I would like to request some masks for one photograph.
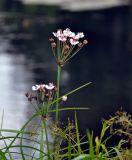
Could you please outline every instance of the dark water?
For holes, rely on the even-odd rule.
[[[83,31],[90,43],[74,58],[64,67],[62,72],[61,87],[62,87],[61,92],[63,94],[81,85],[90,81],[91,85],[68,97],[68,101],[64,105],[69,107],[73,106],[91,108],[87,111],[78,111],[77,113],[81,131],[84,132],[87,127],[96,131],[97,132],[100,127],[102,117],[103,118],[107,118],[122,107],[122,108],[132,114],[132,60],[131,34],[130,7],[121,7],[107,10],[84,12],[74,12],[74,13],[63,11],[58,11],[55,16],[37,15],[20,15],[0,17],[0,89],[1,87],[0,96],[0,109],[5,111],[5,122],[4,126],[7,128],[11,127],[16,128],[20,128],[21,126],[28,117],[31,107],[26,100],[24,96],[25,92],[30,91],[32,84],[41,83],[56,82],[56,64],[54,60],[48,40],[52,34],[52,32],[59,28],[67,28],[67,27],[76,32]],[[69,115],[73,116],[72,112],[67,112],[65,113],[61,113],[60,117],[65,121]],[[16,124],[14,120],[19,119]]]

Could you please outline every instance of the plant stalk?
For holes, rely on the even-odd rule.
[[[44,120],[42,120],[43,125],[45,132],[46,142],[48,155],[48,160],[51,160],[50,155],[50,150],[48,136],[47,128],[46,121]]]
[[[56,106],[56,126],[58,126],[59,120],[59,99],[58,101],[59,97],[60,87],[60,81],[61,71],[61,67],[62,66],[58,65],[57,76],[57,95],[56,99],[57,97]]]
[[[43,151],[44,149],[44,131],[43,133],[44,129],[43,119],[41,122],[41,127],[40,140],[40,150]],[[43,160],[43,154],[44,153],[40,152],[40,160]]]

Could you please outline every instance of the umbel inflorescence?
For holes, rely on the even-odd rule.
[[[48,103],[54,100],[54,99],[56,92],[56,86],[52,83],[48,83],[50,84],[39,84],[39,85],[37,84],[33,86],[32,87],[32,92],[30,93],[26,93],[26,97],[27,97],[29,101],[31,101],[35,100],[40,103],[43,102],[41,103],[46,102],[44,103],[48,102]]]
[[[52,109],[56,109],[54,107],[56,100],[57,86],[52,83],[48,83],[50,84],[37,84],[33,86],[32,87],[32,91],[28,93],[25,94],[25,95],[32,104],[37,112],[43,117],[47,117],[48,112],[52,110]],[[66,97],[65,95],[60,98],[61,101],[67,101],[67,95]]]
[[[79,32],[76,34],[73,32],[68,28],[64,29],[66,30],[58,29],[57,32],[53,32],[54,38],[50,38],[49,40],[51,44],[52,50],[56,60],[57,64],[61,66],[61,67],[77,53],[82,47],[88,43],[89,42],[85,39],[82,38],[84,38],[84,34],[83,32]]]
[[[29,101],[33,102],[34,101],[41,103],[39,104],[44,103],[49,103],[54,101],[55,99],[56,94],[57,90],[56,84],[55,86],[53,83],[48,83],[50,84],[37,84],[33,86],[32,87],[32,92],[28,93],[25,94]],[[67,96],[63,95],[61,100],[64,101],[66,101],[67,100]]]

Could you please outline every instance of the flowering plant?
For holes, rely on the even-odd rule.
[[[59,93],[60,87],[61,67],[77,53],[82,47],[88,43],[88,42],[89,41],[85,40],[80,41],[80,39],[84,38],[84,33],[80,32],[76,34],[73,32],[68,28],[64,30],[60,29],[56,32],[52,32],[55,38],[51,38],[49,39],[50,41],[53,53],[56,59],[57,64],[58,68],[57,79],[57,83],[55,86],[53,83],[45,84],[37,84],[33,86],[32,87],[32,92],[28,93],[25,94],[28,99],[33,105],[37,114],[38,115],[42,117],[41,121],[41,128],[42,132],[41,137],[41,143],[40,141],[42,151],[44,149],[43,142],[43,128],[45,129],[46,141],[47,156],[49,160],[52,159],[50,146],[49,145],[49,139],[47,127],[47,121],[46,121],[49,114],[54,112],[56,113],[55,120],[56,121],[55,126],[51,128],[51,133],[53,133],[53,155],[54,159],[58,160],[56,157],[56,151],[58,154],[59,148],[55,148],[57,143],[61,144],[57,147],[60,147],[62,142],[63,142],[63,138],[64,139],[70,140],[67,137],[67,132],[71,131],[74,127],[73,128],[73,124],[68,121],[68,128],[66,128],[64,132],[59,126],[59,112],[63,110],[80,109],[78,108],[66,108],[60,107],[60,101],[67,101],[67,96],[90,84],[91,83],[86,83],[85,85],[81,86],[70,92],[62,96],[61,97]],[[61,140],[60,131],[64,135]],[[41,152],[40,157],[43,155]],[[86,108],[80,108],[83,109],[88,109]],[[77,131],[77,135],[78,137],[78,133]]]
[[[132,140],[132,136],[131,131],[132,123],[131,116],[126,114],[125,112],[117,112],[116,116],[107,121],[103,121],[102,128],[101,132],[99,137],[94,138],[92,134],[87,130],[87,137],[88,141],[83,140],[84,137],[80,138],[78,127],[77,117],[75,111],[75,125],[68,117],[68,122],[67,126],[60,127],[59,118],[59,112],[67,110],[88,109],[86,108],[76,108],[70,107],[68,108],[62,107],[60,102],[67,101],[67,97],[72,94],[86,86],[88,86],[91,82],[85,84],[69,92],[64,95],[60,96],[59,92],[60,90],[60,84],[61,70],[62,66],[74,56],[82,47],[89,42],[81,39],[85,37],[83,32],[79,32],[76,34],[68,28],[64,30],[60,29],[53,33],[55,38],[50,38],[51,45],[57,64],[58,69],[57,72],[57,81],[56,85],[52,83],[46,84],[37,84],[32,87],[32,91],[25,94],[29,102],[31,102],[35,109],[35,112],[23,126],[20,130],[10,130],[2,129],[2,124],[0,131],[0,141],[4,141],[4,148],[3,145],[0,149],[0,160],[5,160],[9,159],[12,160],[16,159],[17,154],[21,156],[17,159],[30,160],[37,160],[35,159],[44,160],[102,160],[116,160],[120,159],[125,160],[132,156],[131,154],[126,156],[120,154],[120,150],[123,143],[127,143],[121,139],[117,147],[109,150],[106,147],[106,142],[111,138],[113,134],[123,134],[128,137],[130,142]],[[38,118],[40,123],[38,128],[38,125],[32,125],[32,129],[29,133],[29,125],[36,118]],[[55,113],[55,125],[52,121],[52,125],[49,121],[49,116],[51,113]],[[105,134],[108,130],[109,129],[114,133],[105,139],[104,140]],[[15,135],[7,136],[8,137],[3,136],[2,132],[6,132],[15,133]],[[88,148],[85,152],[82,148],[82,144],[88,144]],[[115,130],[113,126],[117,125],[121,125],[120,130],[119,128]],[[62,148],[63,141],[67,146]],[[20,149],[14,151],[13,148]],[[27,145],[24,144],[25,139]],[[114,154],[114,158],[112,157]]]
[[[57,64],[59,64],[61,67],[74,56],[75,56],[78,51],[85,45],[89,42],[85,39],[86,40],[79,40],[83,38],[84,38],[84,34],[83,32],[79,32],[76,34],[73,32],[68,28],[64,29],[66,30],[58,29],[57,32],[53,32],[53,34],[55,38],[50,38],[49,40],[51,44],[52,50],[56,60]]]

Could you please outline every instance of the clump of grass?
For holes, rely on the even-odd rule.
[[[88,143],[87,154],[82,154],[75,158],[73,159],[76,160],[82,159],[85,160],[94,160],[98,159],[103,160],[131,160],[132,158],[132,142],[131,144],[132,136],[132,119],[131,115],[126,112],[121,110],[122,111],[117,111],[114,116],[111,116],[110,119],[106,120],[104,120],[103,119],[101,132],[99,136],[94,138],[93,133],[93,131],[91,134],[89,130],[87,130]],[[121,137],[119,141],[116,146],[108,146],[109,142],[115,135],[118,136],[123,135],[124,137],[124,139]],[[125,147],[127,143],[128,147]]]

